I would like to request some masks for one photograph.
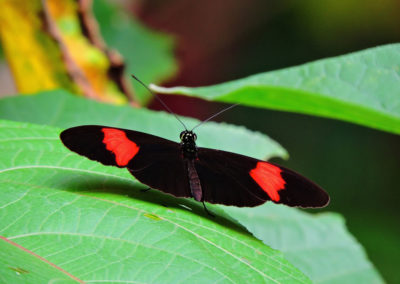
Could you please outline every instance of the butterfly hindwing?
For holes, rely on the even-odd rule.
[[[329,196],[325,191],[311,181],[292,171],[274,164],[233,153],[205,148],[199,148],[198,155],[198,160],[196,160],[196,168],[199,174],[205,201],[212,203],[239,206],[257,206],[269,200],[291,206],[306,207],[318,207],[325,206],[329,201]]]
[[[194,163],[199,176],[203,192],[204,200],[208,202],[228,205],[243,206],[256,206],[264,203],[268,198],[265,192],[254,186],[253,181],[246,175],[242,173],[247,173],[248,168],[252,167],[253,161],[245,159],[239,159],[243,156],[236,155],[232,153],[216,150],[204,148],[199,148],[198,155],[198,160]]]

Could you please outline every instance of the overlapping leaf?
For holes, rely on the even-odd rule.
[[[183,127],[173,116],[164,112],[158,112],[145,109],[137,109],[127,106],[115,106],[75,97],[64,91],[53,91],[44,93],[31,97],[13,97],[0,100],[0,118],[18,121],[25,121],[40,124],[51,125],[66,128],[84,124],[97,124],[132,129],[149,133],[179,142],[179,135]],[[242,127],[224,124],[208,123],[196,129],[198,136],[198,145],[204,147],[218,148],[223,150],[236,152],[254,157],[267,159],[273,157],[284,157],[288,154],[280,145],[263,134],[250,131]],[[199,121],[194,119],[183,118],[184,123],[190,128],[194,127]]]
[[[348,232],[345,226],[343,218],[339,214],[328,213],[313,215],[294,209],[269,203],[255,208],[240,209],[233,207],[224,207],[225,211],[242,224],[260,240],[283,253],[287,259],[309,277],[313,283],[384,283],[383,279],[368,260],[364,250]]]
[[[305,64],[300,66],[251,76],[246,78],[213,86],[193,88],[183,87],[165,88],[153,87],[156,91],[173,94],[173,93],[194,96],[209,100],[233,103],[240,103],[246,105],[309,114],[338,119],[378,129],[400,134],[400,44],[392,44],[355,53]]]

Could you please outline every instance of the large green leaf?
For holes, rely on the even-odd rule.
[[[174,53],[173,49],[174,45],[173,39],[164,34],[154,32],[146,28],[133,18],[132,14],[129,14],[125,11],[119,5],[106,0],[97,0],[93,2],[93,9],[101,30],[102,35],[109,46],[116,49],[123,55],[126,66],[126,72],[127,80],[133,84],[134,80],[128,74],[134,74],[141,78],[144,82],[161,82],[173,76],[177,69],[177,64],[174,57]],[[144,104],[151,98],[150,94],[141,86],[136,84],[135,93],[140,102]]]
[[[172,93],[194,96],[209,100],[226,102],[273,109],[315,115],[343,120],[378,129],[400,134],[400,44],[392,44],[347,55],[318,61],[291,68],[259,74],[242,79],[213,86],[193,88],[184,87],[164,88],[153,86],[154,90],[164,93]]]
[[[20,283],[22,284],[27,283],[72,283],[83,283],[83,282],[51,263],[28,250],[5,238],[0,236],[0,283],[11,283],[15,284]]]
[[[142,193],[138,190],[139,186],[124,169],[104,166],[72,153],[63,146],[58,137],[60,129],[17,122],[0,121],[0,227],[0,234],[86,282],[97,283],[107,282],[120,283],[211,283],[219,282],[229,283],[311,283],[304,275],[285,260],[280,252],[272,250],[241,227],[220,216],[216,219],[207,216],[203,211],[201,204],[190,200],[179,199],[154,191]],[[6,275],[6,283],[14,283],[17,275]],[[42,283],[39,278],[34,283]],[[213,207],[214,213],[219,211]]]
[[[159,112],[125,106],[115,106],[73,96],[65,91],[56,91],[44,92],[35,96],[25,97],[18,96],[0,99],[0,119],[4,119],[50,125],[66,128],[84,124],[97,124],[132,129],[157,135],[175,141],[179,141],[179,135],[183,127],[173,116],[164,112]],[[263,134],[250,131],[242,127],[225,124],[212,123],[207,123],[196,129],[199,146],[214,148],[236,152],[258,158],[285,157],[287,153],[280,145]],[[182,118],[185,124],[190,128],[200,122],[194,119]]]
[[[294,209],[269,203],[255,208],[240,209],[233,207],[224,207],[225,211],[242,224],[260,240],[283,253],[287,259],[304,273],[315,283],[331,284],[336,283],[383,283],[382,278],[368,260],[363,249],[353,237],[346,230],[343,219],[339,214],[327,213],[313,215]]]

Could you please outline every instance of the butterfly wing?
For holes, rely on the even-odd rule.
[[[291,206],[308,207],[322,207],[328,204],[329,196],[325,191],[311,181],[288,169],[263,161],[233,153],[205,148],[198,148],[198,156],[194,164],[199,177],[204,201],[221,204],[240,206],[257,206],[269,200]],[[188,176],[188,170],[183,159],[179,144],[159,137],[131,130],[101,126],[89,126],[72,127],[61,133],[60,138],[66,147],[79,154],[107,165],[125,167],[141,182],[151,187],[178,197],[191,197]]]
[[[204,200],[208,202],[229,205],[250,207],[259,205],[269,200],[290,206],[307,207],[321,207],[326,206],[329,202],[329,197],[327,193],[317,185],[299,174],[280,166],[270,163],[234,153],[211,149],[203,148],[198,148],[198,158],[195,163],[195,166],[199,176],[203,193]]]
[[[85,125],[66,129],[59,135],[63,143],[68,149],[88,158],[99,162],[105,165],[110,165],[128,169],[130,173],[134,176],[141,182],[152,188],[160,190],[178,197],[191,197],[190,191],[187,170],[183,161],[179,144],[175,142],[145,133],[124,129],[93,125]]]

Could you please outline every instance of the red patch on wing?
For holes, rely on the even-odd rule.
[[[102,132],[104,133],[104,138],[102,142],[106,145],[106,149],[114,153],[117,165],[120,166],[126,166],[132,158],[136,155],[139,150],[139,146],[132,141],[128,139],[125,132],[121,130],[110,128],[102,128]]]
[[[284,189],[285,185],[285,182],[281,175],[282,170],[278,167],[269,163],[263,162],[257,162],[256,168],[252,169],[249,173],[250,175],[256,182],[268,195],[272,201],[279,202],[280,198],[278,191]]]

